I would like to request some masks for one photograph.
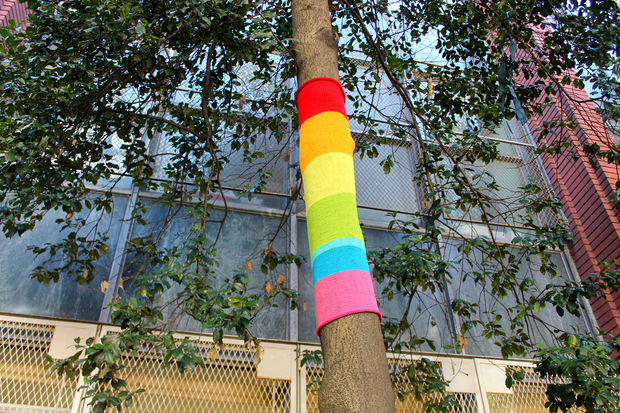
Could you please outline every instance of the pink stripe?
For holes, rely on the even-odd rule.
[[[348,270],[332,274],[317,281],[315,285],[315,302],[317,322],[317,328],[316,333],[318,337],[321,328],[330,322],[347,315],[364,312],[372,312],[378,314],[381,320],[382,316],[378,308],[371,276],[367,271],[357,270]]]

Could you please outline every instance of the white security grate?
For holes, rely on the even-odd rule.
[[[318,392],[323,376],[323,368],[314,366],[312,367],[306,367],[306,387],[305,391],[306,399],[306,413],[319,413],[318,396]]]
[[[426,413],[425,401],[439,402],[444,395],[440,395],[436,394],[427,396],[424,400],[417,400],[413,394],[408,394],[402,401],[396,398],[396,412],[401,413]],[[451,409],[451,411],[462,413],[478,413],[478,408],[475,393],[452,393],[459,403],[459,407]],[[390,364],[390,369],[392,373],[397,372],[401,369],[408,367],[412,361],[404,357],[404,359],[393,359],[389,360]],[[411,384],[406,376],[402,374],[396,375],[398,381],[394,384],[407,394],[411,388]]]
[[[70,412],[74,399],[78,381],[59,376],[54,372],[44,369],[45,357],[51,343],[54,331],[54,326],[31,324],[0,320],[0,413]]]
[[[542,378],[535,372],[533,367],[520,366],[513,368],[524,373],[525,377],[522,381],[515,381],[510,393],[497,393],[487,392],[486,396],[488,400],[490,413],[547,413],[550,411],[544,406],[547,401],[546,392],[546,388],[550,381]],[[568,411],[574,413],[580,413],[585,410],[574,407]]]
[[[256,348],[248,348],[241,342],[230,342],[221,347],[196,338],[195,344],[206,366],[180,374],[175,365],[165,365],[161,354],[150,351],[146,343],[137,354],[124,356],[120,362],[124,367],[117,377],[126,381],[129,391],[144,389],[145,392],[134,397],[132,406],[122,408],[127,413],[149,412],[210,413],[318,413],[318,390],[323,374],[322,366],[311,362],[299,369],[299,361],[276,359],[282,370],[290,362],[290,379],[276,379],[258,378],[255,360]],[[55,327],[39,320],[23,320],[7,319],[0,316],[0,413],[87,413],[90,408],[77,390],[77,381],[59,377],[49,370],[44,370],[45,354],[49,351]],[[454,396],[459,405],[450,411],[461,413],[545,413],[545,392],[548,381],[535,374],[532,363],[513,361],[498,362],[480,358],[465,358],[442,356],[437,359],[440,374],[447,374],[443,368],[453,362],[458,367],[446,394]],[[396,403],[396,412],[425,413],[424,401],[439,401],[441,394],[420,402],[411,394]],[[504,369],[509,366],[525,373],[525,379],[508,389],[503,385]],[[413,355],[402,358],[389,358],[392,372],[407,368],[417,356]],[[406,375],[396,375],[398,382],[394,383],[407,393],[411,386]],[[302,351],[299,344],[277,344],[292,354],[293,350]],[[85,330],[85,324],[63,322],[63,327]],[[295,390],[296,383],[306,383],[300,394]],[[311,351],[320,347],[302,346]],[[467,363],[479,366],[469,369]]]
[[[306,408],[307,413],[319,413],[318,402],[318,391],[323,375],[323,368],[316,366],[306,367]],[[425,413],[426,409],[423,403],[428,400],[436,402],[440,400],[440,396],[430,396],[428,399],[420,401],[410,394],[401,401],[396,397],[396,413]],[[475,393],[452,393],[459,403],[459,407],[452,409],[454,412],[465,413],[477,413],[479,409]],[[390,366],[391,372],[409,365],[410,361],[403,359],[390,359]],[[398,378],[395,386],[406,392],[411,385],[405,375],[397,375]]]
[[[525,377],[523,381],[514,383],[512,389],[512,393],[487,393],[487,397],[489,402],[489,407],[492,413],[546,413],[549,411],[544,406],[546,399],[545,393],[546,387],[546,383],[534,372],[533,368],[521,367],[520,370],[525,373]]]
[[[222,350],[210,343],[197,342],[197,346],[202,352],[205,368],[197,367],[193,370],[180,373],[174,365],[165,366],[162,357],[145,351],[135,357],[127,356],[120,363],[125,366],[119,376],[126,381],[129,390],[145,389],[145,393],[138,395],[131,406],[125,409],[126,413],[135,412],[161,412],[206,413],[283,413],[291,411],[290,381],[280,380],[258,379],[254,362],[255,350],[249,350],[242,345],[228,344]]]

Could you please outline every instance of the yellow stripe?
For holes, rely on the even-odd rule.
[[[355,176],[352,156],[339,152],[332,152],[318,157],[308,164],[303,174],[304,194],[304,201],[308,210],[314,203],[334,194],[343,193],[351,193],[355,195]]]
[[[355,146],[355,144],[351,136],[348,122],[345,116],[338,112],[327,111],[318,114],[308,119],[301,125],[300,132],[300,166],[302,173],[310,162],[316,158],[327,153],[336,152],[344,153],[352,156]]]

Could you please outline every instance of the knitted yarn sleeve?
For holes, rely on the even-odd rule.
[[[330,78],[314,78],[301,85],[296,94],[296,101],[300,123],[300,166],[302,173],[313,279],[317,322],[317,336],[322,327],[330,322],[347,315],[363,312],[375,312],[381,317],[377,304],[366,255],[366,251],[357,213],[353,160],[354,142],[351,135],[344,105],[346,96],[339,82]]]

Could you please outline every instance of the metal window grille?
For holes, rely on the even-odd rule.
[[[611,139],[616,145],[620,145],[620,121],[612,119],[608,119],[605,123],[605,127]]]
[[[70,412],[74,399],[78,380],[70,380],[44,368],[46,354],[49,350],[54,330],[54,326],[0,320],[0,412],[9,413]]]
[[[118,137],[116,133],[114,133],[107,137],[106,142],[112,146],[104,151],[104,156],[112,157],[105,163],[116,165],[115,172],[119,174],[122,174],[126,172],[125,157],[125,152],[122,148],[124,142]]]
[[[262,192],[278,194],[289,194],[289,165],[291,157],[291,141],[293,134],[287,122],[278,122],[272,117],[263,124],[264,132],[254,134],[254,141],[247,146],[233,147],[234,135],[247,127],[246,121],[242,115],[234,116],[230,120],[231,126],[227,128],[217,137],[219,148],[222,152],[219,155],[220,160],[224,160],[225,164],[220,176],[222,187],[232,189],[252,189],[261,183],[262,178],[265,183],[261,187]],[[258,69],[253,64],[245,64],[237,69],[237,80],[234,84],[235,91],[243,95],[244,105],[249,106],[252,100],[266,99],[274,93],[276,83],[266,83],[253,79],[253,73]],[[169,179],[166,172],[178,154],[171,141],[171,137],[165,134],[158,134],[151,144],[151,154],[154,158],[154,179]],[[175,94],[175,102],[184,104],[200,109],[201,101],[200,93],[187,89],[179,89]],[[207,154],[197,163],[205,164],[212,158]],[[256,157],[249,157],[253,153],[257,153]]]
[[[212,343],[197,342],[196,346],[201,352],[205,368],[197,367],[193,370],[180,373],[174,365],[164,365],[163,356],[152,353],[147,346],[135,357],[125,356],[120,363],[126,367],[119,373],[132,391],[140,389],[145,390],[125,412],[130,413],[163,411],[167,412],[234,413],[279,413],[290,412],[291,406],[290,382],[281,380],[258,379],[254,359],[255,351],[247,349],[244,345],[228,344],[222,349]]]
[[[424,404],[425,401],[438,402],[444,395],[436,395],[428,396],[423,400],[417,400],[414,395],[410,394],[401,401],[397,399],[396,404],[396,412],[403,413],[425,413],[426,411]],[[451,410],[459,413],[474,413],[478,412],[478,406],[475,393],[454,393],[455,397],[458,402],[460,407]],[[397,372],[401,369],[407,367],[412,362],[407,359],[390,359],[390,369],[392,373]],[[399,374],[396,385],[401,387],[405,391],[409,391],[411,387],[411,383],[405,375]]]
[[[545,178],[544,172],[538,162],[534,147],[529,141],[521,123],[504,121],[503,125],[494,131],[481,131],[480,136],[498,142],[499,158],[485,165],[482,161],[471,164],[463,163],[462,171],[466,174],[474,188],[478,190],[483,201],[487,201],[485,218],[482,208],[478,206],[453,210],[447,215],[449,219],[479,222],[486,220],[492,224],[522,226],[530,215],[526,207],[530,199],[552,199],[554,195]],[[540,225],[552,225],[558,223],[558,216],[549,208],[545,208],[536,216],[531,217]],[[460,197],[451,189],[446,189],[445,206],[454,206]],[[531,184],[541,189],[534,195],[525,195],[520,188]],[[446,183],[437,177],[433,182],[439,188],[446,187]],[[463,120],[457,128],[457,133],[469,127]],[[451,161],[447,155],[444,164],[449,170],[454,166]],[[457,155],[459,150],[450,148],[448,155]],[[493,182],[498,186],[494,189],[488,188]]]
[[[525,378],[522,382],[514,382],[511,393],[496,393],[488,392],[487,396],[491,413],[548,413],[548,409],[544,405],[547,400],[545,395],[546,387],[549,381],[543,379],[536,373],[532,367],[521,367],[517,368],[525,374]],[[581,410],[574,408],[569,411],[577,413]]]
[[[219,160],[226,160],[220,176],[222,187],[239,190],[256,188],[262,178],[265,183],[262,187],[262,192],[278,194],[288,194],[289,176],[289,162],[291,155],[289,142],[291,135],[286,124],[278,123],[275,129],[283,132],[283,136],[280,141],[271,133],[261,134],[255,137],[254,143],[248,145],[246,156],[243,147],[234,149],[231,147],[232,139],[232,130],[227,131],[220,141],[220,149]],[[170,166],[175,156],[175,150],[167,135],[160,135],[152,146],[155,156],[154,177],[158,179],[167,179],[166,171]],[[205,165],[211,158],[208,154],[197,163]],[[251,153],[258,153],[258,157],[250,158]],[[204,172],[208,174],[206,167]]]
[[[103,151],[103,159],[110,158],[104,161],[108,165],[112,164],[116,166],[112,168],[114,173],[123,174],[127,172],[127,166],[125,163],[125,150],[123,146],[131,142],[126,142],[118,136],[116,132],[113,132],[105,137],[105,144],[110,146]],[[133,105],[137,109],[150,106],[151,105],[146,105],[145,97],[140,95],[136,88],[130,88],[123,90],[121,94],[115,97],[115,101],[117,101]],[[93,132],[93,140],[95,134]]]
[[[377,139],[358,133],[351,134],[356,142],[374,143],[379,155],[372,158],[365,156],[361,158],[358,154],[354,154],[356,184],[357,206],[370,208],[411,213],[420,211],[416,193],[416,185],[413,181],[415,170],[411,149],[411,142],[392,139],[384,139],[380,145],[376,145]],[[394,163],[387,174],[381,163],[389,159]]]
[[[374,129],[379,130],[381,135],[389,135],[393,133],[390,125],[408,128],[410,124],[411,118],[400,97],[389,78],[381,68],[362,54],[355,55],[346,56],[348,63],[344,65],[344,70],[341,74],[341,80],[346,87],[353,87],[353,93],[345,100],[345,107],[349,120],[351,130],[357,133],[366,133],[372,123]]]
[[[306,413],[319,413],[318,400],[318,391],[323,375],[323,371],[322,366],[310,365],[306,370]],[[396,398],[396,407],[395,411],[399,413],[425,413],[426,409],[424,405],[424,401],[439,401],[441,396],[434,395],[425,400],[417,400],[414,395],[409,394],[402,401]],[[460,406],[452,411],[462,413],[478,413],[479,407],[475,393],[453,393]],[[411,363],[406,359],[390,359],[389,364],[391,373],[406,367]],[[405,392],[410,389],[411,384],[405,375],[396,375],[398,382],[394,384]]]
[[[251,188],[256,187],[262,174],[267,173],[271,175],[266,179],[266,184],[262,190],[264,192],[279,194],[287,194],[289,181],[289,164],[286,160],[292,158],[289,143],[291,135],[286,124],[278,123],[277,129],[284,132],[283,139],[279,142],[273,134],[262,134],[256,137],[254,144],[250,145],[250,151],[262,153],[262,157],[250,160],[246,159],[242,150],[228,150],[225,154],[229,161],[224,170],[223,186],[236,189]]]
[[[319,413],[318,396],[318,390],[320,386],[323,376],[323,371],[322,367],[316,366],[306,367],[306,387],[305,391],[306,403],[306,413]]]
[[[364,142],[376,147],[379,155],[371,158],[366,155],[362,157],[356,152],[353,156],[355,168],[356,198],[358,207],[390,211],[397,211],[407,213],[414,213],[420,211],[417,185],[413,182],[415,170],[412,157],[411,142],[407,141],[403,142],[392,138],[382,139],[382,144],[376,145],[377,139],[364,134],[352,132],[352,136],[357,143]],[[381,162],[389,158],[393,163],[389,173],[384,172]]]
[[[318,413],[318,386],[323,374],[322,366],[312,364],[301,367],[290,358],[290,380],[258,378],[254,348],[248,349],[240,342],[228,342],[223,348],[197,338],[195,342],[206,366],[180,374],[174,365],[164,366],[162,355],[150,351],[146,345],[135,356],[125,355],[121,361],[124,366],[120,378],[125,380],[130,390],[144,389],[145,393],[138,395],[126,412],[159,412],[276,413]],[[49,351],[55,329],[54,321],[20,317],[19,321],[0,315],[0,412],[5,413],[70,413],[86,413],[89,408],[82,392],[76,391],[78,380],[69,380],[43,368],[45,355]],[[548,381],[537,375],[530,362],[489,360],[482,358],[438,356],[443,374],[457,374],[461,383],[448,389],[461,406],[452,410],[461,413],[545,413],[545,392]],[[396,403],[396,412],[424,412],[423,403],[410,396]],[[525,380],[514,384],[511,389],[505,389],[503,371],[508,366],[525,372]],[[390,357],[390,368],[394,371],[408,366],[412,359]],[[319,346],[303,346],[292,344],[277,344],[288,351],[317,350]],[[76,322],[62,322],[64,327],[93,331],[93,325]],[[405,376],[399,375],[399,386],[410,386]],[[278,368],[289,365],[284,360],[271,358],[271,362],[279,363]],[[97,337],[111,330],[106,326]],[[450,371],[449,365],[457,366]],[[296,390],[297,382],[302,387]]]

